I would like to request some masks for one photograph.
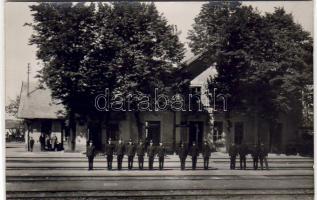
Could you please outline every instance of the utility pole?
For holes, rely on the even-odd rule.
[[[29,134],[30,136],[30,123],[28,120],[27,125],[27,145],[28,151],[30,151],[30,147],[29,142],[30,138]],[[28,63],[27,72],[27,96],[29,96],[29,83],[30,67],[30,63]]]
[[[27,72],[27,96],[29,96],[29,83],[30,69],[30,63],[28,63],[28,66],[27,69],[28,67]]]

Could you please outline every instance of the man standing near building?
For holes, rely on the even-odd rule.
[[[164,147],[162,142],[160,142],[158,149],[159,166],[160,171],[161,170],[164,168],[164,159],[166,152],[166,148]]]
[[[125,148],[124,144],[122,142],[121,138],[120,138],[117,145],[116,149],[117,159],[118,170],[121,170],[122,168],[122,161],[124,156]]]
[[[258,145],[254,145],[252,151],[252,155],[251,153],[253,160],[253,166],[254,170],[257,170],[258,166],[259,151],[259,147]]]
[[[144,145],[142,141],[143,140],[140,140],[139,145],[137,147],[137,153],[138,159],[139,169],[142,170],[143,168],[144,159],[145,149]]]
[[[49,151],[51,150],[51,141],[50,143],[51,140],[49,135],[46,135],[45,138],[45,142],[46,150]]]
[[[155,155],[155,147],[153,146],[153,142],[151,139],[150,144],[150,146],[148,146],[147,153],[149,161],[149,169],[152,170],[153,168],[154,159]]]
[[[109,139],[105,146],[105,151],[107,158],[107,166],[108,170],[111,170],[112,168],[113,155],[114,151],[114,145],[113,145],[110,137]]]
[[[34,142],[35,142],[33,138],[34,137],[30,137],[30,142],[29,140],[30,147],[30,151],[33,152]]]
[[[261,170],[263,170],[263,161],[265,162],[265,166],[268,171],[269,168],[267,160],[267,156],[268,154],[266,149],[264,143],[261,142],[259,150],[259,155]]]
[[[244,143],[242,143],[239,148],[240,164],[240,169],[242,169],[246,170],[246,157],[248,153],[248,148],[246,144]]]
[[[39,140],[41,147],[41,151],[44,151],[45,149],[45,138],[43,133],[42,132],[39,138]]]
[[[210,155],[211,153],[211,149],[209,145],[205,139],[202,149],[202,153],[204,161],[204,169],[207,170],[208,170],[209,160]]]
[[[95,155],[95,147],[92,142],[93,141],[90,141],[88,146],[87,147],[86,155],[88,158],[89,165],[87,166],[89,166],[88,170],[93,170],[93,162]]]
[[[229,148],[230,164],[230,168],[231,170],[235,169],[236,159],[237,153],[237,149],[235,144],[233,142]]]
[[[130,139],[128,144],[127,147],[128,164],[128,168],[130,171],[133,167],[133,161],[135,154],[135,147],[133,143],[132,144],[132,139]]]
[[[196,169],[197,157],[199,157],[199,149],[196,145],[195,141],[194,140],[190,149],[190,154],[192,158],[192,169],[194,170]]]
[[[178,150],[178,154],[180,159],[181,165],[181,170],[184,170],[185,169],[185,165],[187,154],[188,153],[186,147],[185,147],[183,142],[181,142],[181,144]]]
[[[57,148],[57,136],[54,134],[51,140],[52,142],[51,141],[52,146],[52,150],[55,151]]]

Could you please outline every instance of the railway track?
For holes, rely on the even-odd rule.
[[[111,191],[97,191],[99,190],[91,191],[62,191],[54,192],[56,191],[36,192],[21,192],[7,193],[7,199],[313,199],[313,189],[298,189],[296,190],[292,189],[280,190],[270,189],[262,190],[264,189],[256,190],[219,190],[221,189],[213,190],[204,190],[199,189],[195,190],[151,190],[147,191],[141,190],[137,190],[129,191],[131,190]]]
[[[96,157],[93,171],[87,171],[87,159],[82,155],[75,156],[71,154],[50,154],[46,155],[26,154],[27,156],[6,156],[6,185],[7,199],[123,199],[218,199],[313,199],[314,194],[313,163],[313,158],[294,156],[274,156],[269,158],[270,170],[252,170],[252,159],[248,157],[247,170],[229,170],[229,160],[226,156],[210,158],[210,170],[202,170],[203,163],[202,158],[198,158],[198,167],[196,171],[191,170],[191,158],[187,159],[186,165],[187,169],[183,171],[179,170],[180,166],[177,156],[168,156],[165,161],[165,169],[161,171],[157,169],[159,165],[155,159],[155,170],[151,171],[147,169],[147,158],[145,159],[144,170],[138,170],[136,157],[133,170],[127,170],[127,163],[124,159],[122,171],[116,170],[116,157],[113,163],[113,170],[109,171],[106,168],[106,159],[101,156]],[[237,158],[237,167],[240,165]]]

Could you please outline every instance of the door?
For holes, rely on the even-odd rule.
[[[119,138],[118,139],[119,135],[119,125],[117,124],[109,124],[109,126],[107,132],[107,141],[108,141],[110,137],[112,141],[117,141]]]
[[[95,145],[96,150],[101,151],[103,147],[102,146],[101,128],[101,125],[97,123],[91,123],[89,126],[89,140],[92,140],[94,145]]]
[[[150,142],[151,139],[153,141],[153,145],[159,145],[160,139],[160,134],[161,130],[160,130],[161,128],[160,121],[147,121],[146,134],[147,141]]]
[[[282,125],[283,124],[279,123],[274,127],[270,126],[270,151],[275,153],[279,153],[281,149],[281,141],[282,129]]]
[[[242,143],[243,139],[244,131],[244,127],[243,122],[236,122],[234,128],[234,140],[235,144],[240,145]]]
[[[189,123],[189,147],[193,145],[192,144],[195,140],[196,145],[198,145],[198,146],[201,151],[202,145],[203,129],[203,127],[204,123],[202,122],[192,121],[190,122]]]
[[[213,138],[213,142],[215,142],[222,139],[223,127],[223,122],[221,121],[215,121],[214,124]]]

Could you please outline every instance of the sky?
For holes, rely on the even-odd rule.
[[[10,99],[14,99],[20,92],[22,81],[27,81],[27,65],[29,62],[31,66],[30,81],[36,81],[35,75],[41,67],[39,63],[36,59],[36,47],[27,44],[33,30],[30,27],[22,26],[26,23],[32,23],[32,17],[28,6],[34,4],[29,2],[6,2],[5,5],[5,79],[6,105]],[[182,32],[179,37],[181,42],[183,42],[187,48],[185,60],[186,59],[193,55],[188,48],[187,34],[194,22],[194,18],[198,15],[202,4],[205,2],[156,2],[157,10],[164,15],[170,24],[177,25],[178,30]],[[284,7],[287,13],[292,13],[294,18],[295,22],[302,25],[303,29],[313,34],[313,1],[257,1],[247,2],[247,1],[242,4],[255,6],[261,13],[269,12],[273,12],[275,7]]]

